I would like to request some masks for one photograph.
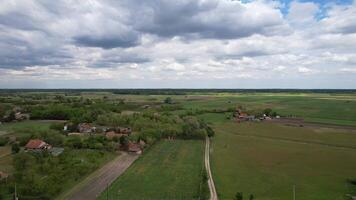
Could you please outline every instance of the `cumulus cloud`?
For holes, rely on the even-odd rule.
[[[356,62],[356,22],[356,3],[346,4],[323,4],[318,1],[305,1],[293,0],[285,4],[269,0],[236,1],[226,0],[140,0],[136,1],[126,0],[119,1],[109,0],[80,1],[76,0],[40,1],[31,0],[25,1],[14,0],[0,2],[0,70],[1,86],[32,81],[38,85],[39,80],[67,85],[71,80],[80,81],[91,80],[98,81],[104,80],[102,87],[115,85],[133,87],[140,82],[143,87],[161,87],[160,80],[172,80],[170,87],[180,86],[191,87],[205,86],[214,87],[269,87],[258,80],[262,80],[274,88],[281,82],[290,87],[299,80],[305,84],[314,84],[316,80],[330,80],[326,83],[337,83],[341,75],[355,76],[354,70]],[[352,77],[355,81],[347,82],[348,86],[356,83],[356,77]],[[345,82],[340,82],[341,88]]]

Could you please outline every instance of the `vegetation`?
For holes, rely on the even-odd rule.
[[[295,184],[297,193],[298,199],[302,200],[313,199],[317,200],[330,199],[340,200],[344,199],[345,194],[349,194],[353,191],[348,188],[345,180],[355,176],[356,158],[356,152],[355,147],[356,135],[345,130],[333,130],[318,128],[289,127],[275,124],[253,123],[241,123],[239,124],[228,121],[216,124],[214,128],[217,133],[212,142],[213,151],[211,157],[211,165],[218,194],[221,199],[232,199],[236,194],[237,188],[245,194],[253,194],[257,196],[257,199],[268,199],[281,200],[290,198]]]
[[[212,137],[212,147],[211,164],[218,194],[221,199],[254,199],[256,194],[257,199],[290,199],[292,185],[296,185],[298,199],[344,199],[346,194],[356,195],[354,181],[356,139],[352,131],[321,128],[313,128],[295,127],[263,123],[233,123],[233,114],[237,109],[260,118],[262,115],[301,118],[308,122],[341,125],[347,125],[349,129],[356,125],[356,91],[352,90],[235,90],[231,89],[195,90],[184,89],[180,90],[169,89],[159,90],[147,89],[127,90],[94,90],[0,90],[0,170],[11,175],[6,184],[0,182],[0,199],[10,197],[16,180],[21,199],[30,199],[36,197],[43,199],[53,197],[75,184],[115,155],[114,151],[131,142],[145,141],[146,145],[144,155],[122,176],[108,190],[110,198],[118,197],[123,199],[142,198],[208,199],[209,193],[206,181],[207,176],[202,164],[203,154],[203,139],[207,136]],[[90,123],[96,126],[113,127],[130,127],[133,131],[131,136],[108,138],[100,131],[90,136],[66,136],[70,132],[77,132],[77,125],[84,122]],[[57,157],[52,156],[45,152],[41,154],[25,153],[22,148],[31,139],[41,139],[54,146],[65,148],[65,152]],[[15,116],[19,113],[30,114],[30,120],[22,121]],[[63,131],[64,124],[68,124],[68,131]]]
[[[159,141],[157,144],[153,146],[141,157],[121,176],[110,186],[108,191],[104,191],[98,199],[106,199],[108,193],[110,199],[189,199],[198,199],[200,192],[200,184],[203,177],[201,172],[202,170],[204,154],[204,142],[195,140],[180,140],[168,141]]]

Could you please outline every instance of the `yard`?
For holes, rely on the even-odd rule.
[[[109,199],[192,199],[197,198],[198,195],[204,156],[204,142],[196,140],[177,140],[173,141],[161,141],[154,145],[146,152],[121,176],[109,187],[109,191],[104,191],[98,199],[103,200],[109,195]]]
[[[253,194],[258,200],[279,200],[292,199],[294,185],[296,189],[296,196],[298,200],[325,200],[329,199],[338,200],[343,200],[345,194],[353,192],[347,183],[347,179],[356,177],[356,151],[355,147],[356,137],[355,132],[325,129],[313,129],[297,127],[288,127],[274,124],[256,123],[242,123],[224,122],[215,124],[216,134],[212,142],[211,166],[218,194],[221,199],[232,199],[237,192],[242,192],[246,195]]]

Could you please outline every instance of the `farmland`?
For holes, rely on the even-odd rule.
[[[120,177],[109,187],[109,191],[104,191],[98,199],[106,199],[107,192],[109,195],[109,199],[190,199],[197,198],[199,194],[199,189],[201,177],[201,171],[203,167],[204,143],[203,141],[186,140],[177,140],[175,141],[161,141],[153,146],[140,158]]]
[[[215,124],[216,135],[213,141],[213,149],[211,157],[212,163],[212,171],[216,184],[218,194],[221,199],[231,199],[238,192],[242,192],[247,195],[252,194],[258,199],[269,199],[280,200],[292,198],[294,185],[296,188],[297,199],[306,200],[310,199],[317,200],[331,199],[340,200],[344,199],[344,195],[354,192],[349,187],[346,180],[356,176],[355,170],[356,166],[356,150],[355,148],[356,134],[352,132],[348,131],[316,129],[311,129],[299,127],[289,127],[273,124],[258,124],[250,123],[240,124],[229,122],[224,122]]]
[[[108,90],[88,91],[72,90],[65,91],[54,91],[9,92],[0,94],[0,117],[3,121],[0,127],[0,170],[10,175],[8,183],[1,182],[0,196],[6,197],[11,196],[16,180],[19,197],[30,197],[39,196],[45,199],[51,197],[62,197],[79,187],[86,177],[96,177],[94,171],[118,155],[117,151],[128,151],[127,147],[129,143],[139,145],[144,153],[117,179],[101,195],[99,199],[130,199],[191,199],[202,198],[202,190],[207,187],[203,179],[204,138],[216,134],[211,139],[211,168],[219,199],[232,199],[237,192],[243,192],[246,199],[252,193],[257,199],[278,200],[291,198],[293,186],[296,188],[297,199],[305,200],[344,199],[345,195],[355,193],[356,188],[349,185],[347,179],[355,179],[356,155],[356,94],[352,92],[334,92],[330,93],[305,91],[261,92],[179,91],[163,91]],[[57,157],[52,157],[44,152],[38,155],[25,152],[24,147],[30,139],[40,139],[56,147],[64,148],[64,152]],[[287,125],[275,119],[269,122],[260,120],[266,109],[285,119],[293,118],[305,120],[302,124]],[[132,129],[132,134],[113,138],[105,137],[108,130],[116,133],[115,127],[128,127]],[[235,112],[239,109],[250,115],[256,115],[256,121],[236,123]],[[81,134],[71,137],[70,132],[80,132],[78,126],[82,123],[100,127],[90,134]],[[30,115],[30,120],[14,120],[15,109]],[[20,146],[18,152],[12,150],[13,144]],[[63,130],[64,124],[70,124],[70,130]]]

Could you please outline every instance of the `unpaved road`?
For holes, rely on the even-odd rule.
[[[210,199],[213,200],[218,200],[217,194],[216,191],[215,186],[211,172],[210,165],[210,140],[207,136],[206,138],[205,156],[205,165],[208,175],[208,183],[210,191]]]
[[[106,188],[109,185],[125,171],[138,157],[138,155],[129,154],[123,151],[122,154],[95,172],[81,183],[79,187],[70,192],[67,196],[62,199],[77,200],[95,200]]]

